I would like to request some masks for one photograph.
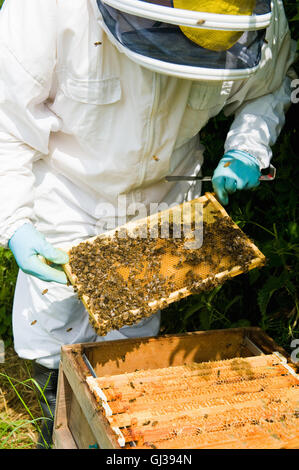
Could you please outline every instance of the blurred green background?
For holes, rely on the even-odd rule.
[[[290,352],[291,339],[299,336],[298,281],[298,234],[299,230],[297,217],[298,181],[298,105],[293,104],[287,113],[285,126],[274,148],[274,156],[272,162],[278,171],[275,183],[262,183],[258,189],[252,192],[239,192],[231,198],[227,211],[233,219],[257,245],[266,256],[268,261],[265,267],[237,277],[210,292],[190,297],[170,306],[162,315],[162,333],[176,333],[188,331],[245,326],[259,326]],[[11,314],[17,267],[10,251],[0,248],[0,335],[8,345],[12,342]],[[211,174],[223,153],[223,145],[232,119],[221,114],[210,121],[201,133],[201,139],[206,148],[203,174]],[[299,23],[299,0],[284,2],[293,38],[298,41],[299,37],[298,27]],[[203,191],[211,191],[211,186],[206,182]],[[299,66],[295,65],[298,75]],[[4,0],[0,0],[1,7]]]

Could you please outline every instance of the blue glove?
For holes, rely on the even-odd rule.
[[[228,195],[233,193],[237,190],[250,189],[256,188],[260,183],[259,179],[261,174],[258,162],[255,157],[244,151],[235,150],[231,150],[223,156],[214,172],[212,182],[214,190],[220,202],[224,205],[228,205]]]
[[[68,254],[55,248],[49,243],[48,243],[43,235],[34,228],[34,226],[29,223],[27,223],[16,230],[16,231],[9,241],[8,245],[12,252],[20,269],[24,272],[44,281],[53,281],[63,284],[67,284],[67,278],[65,274],[61,269],[56,269],[45,264],[38,256],[39,255],[56,264],[64,264],[68,262]]]

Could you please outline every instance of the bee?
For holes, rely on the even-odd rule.
[[[178,263],[174,266],[176,268],[174,269],[179,269],[183,267],[183,264],[184,262],[181,258]]]

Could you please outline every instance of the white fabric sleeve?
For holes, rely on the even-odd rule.
[[[262,48],[260,68],[253,76],[246,80],[233,84],[229,99],[224,110],[226,115],[235,113],[235,119],[227,136],[225,144],[225,152],[234,149],[246,151],[256,157],[259,161],[261,169],[268,167],[272,156],[271,148],[277,140],[285,121],[285,113],[291,103],[291,77],[292,71],[291,66],[296,58],[296,42],[292,41],[283,5],[282,0],[273,0],[273,15],[271,23],[267,31],[265,42]]]
[[[49,132],[58,130],[60,126],[59,119],[47,107],[45,103],[50,91],[52,73],[55,63],[56,45],[55,40],[56,28],[55,24],[56,2],[52,0],[45,2],[38,0],[11,0],[5,2],[0,14],[0,172],[0,245],[6,247],[9,240],[18,227],[29,221],[34,221],[34,183],[33,164],[35,160],[48,153]]]
[[[260,165],[260,169],[267,168],[272,157],[272,147],[275,143],[285,122],[285,113],[290,103],[291,92],[292,92],[290,78],[286,77],[279,89],[272,93],[256,99],[242,105],[236,113],[225,143],[225,152],[234,149],[246,151],[254,156],[258,159]]]

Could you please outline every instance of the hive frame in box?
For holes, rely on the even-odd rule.
[[[167,335],[159,337],[130,339],[97,343],[89,343],[63,346],[62,350],[58,384],[57,401],[53,435],[54,448],[63,449],[89,448],[96,445],[100,448],[109,449],[121,449],[119,437],[110,425],[102,408],[91,391],[87,382],[90,372],[83,358],[83,354],[87,355],[98,376],[115,374],[134,371],[138,368],[152,369],[185,363],[204,362],[211,360],[253,356],[276,353],[290,372],[294,374],[294,367],[290,361],[286,352],[258,327],[246,327],[233,329],[202,331],[176,335]],[[286,443],[283,448],[299,448],[299,438]]]
[[[155,224],[169,213],[174,214],[182,211],[182,207],[187,204],[191,204],[211,202],[216,210],[217,210],[225,217],[229,217],[228,214],[212,193],[205,193],[205,195],[192,201],[175,206],[170,209],[157,213],[145,218],[130,222],[115,229],[85,240],[84,242],[92,242],[98,238],[113,238],[116,232],[123,228],[127,229],[129,233],[134,231],[136,228],[144,226],[146,224]],[[165,302],[169,304],[191,295],[191,292],[186,286],[173,292],[167,297],[147,303],[149,307],[154,312],[165,307]],[[240,266],[236,266],[229,270],[225,270],[213,276],[209,276],[199,284],[203,285],[213,279],[214,279],[220,282],[228,276],[230,277],[234,277],[244,272]],[[253,269],[264,264],[265,261],[265,257],[249,238],[247,244],[247,245],[251,247],[256,255],[256,256],[250,263],[248,267],[249,270]],[[80,298],[89,314],[94,326],[98,324],[98,320],[89,306],[88,301],[88,296],[83,294]],[[68,278],[74,287],[75,286],[80,287],[75,275],[72,272],[70,264],[67,264],[63,267]],[[232,221],[235,228],[239,230],[241,229]],[[134,314],[138,313],[138,310],[131,310]]]

